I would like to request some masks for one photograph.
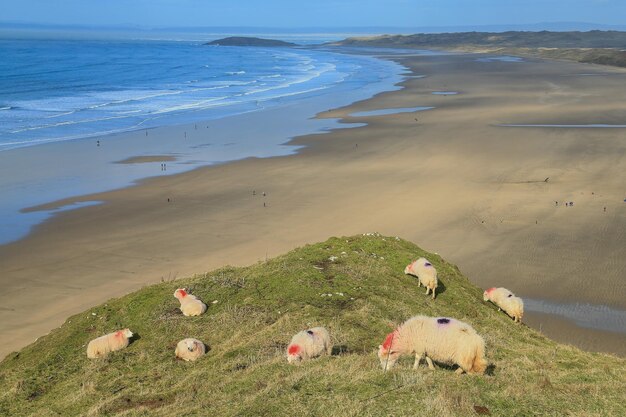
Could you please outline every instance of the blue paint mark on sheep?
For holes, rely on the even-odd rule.
[[[432,264],[428,262],[427,261],[424,265],[428,267],[428,266],[432,266]]]
[[[312,336],[314,335],[314,332],[310,330],[307,330],[307,333]]]
[[[451,319],[445,318],[440,318],[438,319],[437,320],[438,324],[449,324],[450,320]]]

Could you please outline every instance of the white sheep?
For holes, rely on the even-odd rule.
[[[522,298],[517,297],[509,290],[501,287],[499,288],[491,287],[483,293],[483,297],[484,301],[490,301],[498,307],[499,311],[501,310],[505,311],[508,315],[514,319],[514,322],[519,322],[521,323],[524,312],[524,306]]]
[[[194,361],[206,353],[206,349],[204,343],[197,339],[191,338],[187,338],[180,341],[177,345],[175,351],[175,356],[186,361]]]
[[[287,350],[287,359],[290,364],[310,359],[321,355],[325,353],[329,355],[332,353],[332,345],[328,331],[323,327],[315,327],[308,330],[302,331],[293,336]]]
[[[185,316],[198,316],[202,314],[207,310],[207,306],[199,299],[195,295],[189,294],[185,288],[179,288],[174,292],[174,296],[180,301],[180,309]]]
[[[87,347],[87,357],[91,359],[105,356],[111,352],[123,349],[129,345],[129,340],[134,334],[128,329],[123,329],[97,338],[90,341]]]
[[[435,370],[432,360],[451,365],[458,365],[457,373],[469,372],[482,374],[486,370],[485,349],[483,340],[470,325],[452,318],[437,318],[422,316],[416,316],[408,320],[387,336],[383,344],[379,346],[378,355],[382,368],[387,370],[392,368],[401,355],[415,355],[414,369],[416,369],[424,356],[430,369]]]
[[[427,289],[426,294],[427,296],[431,290],[432,292],[432,299],[434,299],[437,286],[438,286],[437,272],[434,266],[429,261],[422,257],[406,266],[404,273],[408,275],[412,275],[418,277],[418,286],[424,285]]]

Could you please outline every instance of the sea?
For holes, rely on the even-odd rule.
[[[125,187],[145,178],[179,173],[202,166],[252,157],[268,157],[293,153],[299,149],[285,145],[294,136],[353,126],[330,119],[313,119],[318,113],[365,99],[382,92],[397,89],[405,68],[391,61],[335,48],[314,46],[314,37],[305,46],[272,48],[211,46],[202,41],[128,40],[0,39],[0,196],[0,245],[25,237],[35,226],[61,210],[79,208],[96,202],[32,211],[27,208],[67,198]],[[176,161],[167,164],[167,170],[158,169],[162,164],[117,164],[122,158],[154,154],[175,156]],[[152,129],[191,125],[194,130],[182,133],[172,130],[171,140],[145,141]],[[97,142],[98,152],[92,154]]]
[[[200,42],[147,41],[2,40],[0,47],[0,151],[49,142],[91,137],[194,120],[194,113],[207,110],[198,118],[218,118],[266,108],[285,100],[298,100],[304,96],[323,93],[342,84],[350,83],[354,87],[377,81],[389,74],[384,71],[390,67],[368,57],[341,54],[311,49],[208,46]]]

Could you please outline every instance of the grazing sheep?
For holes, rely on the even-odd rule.
[[[435,318],[423,316],[416,316],[408,320],[387,336],[383,344],[379,346],[378,355],[383,370],[391,369],[401,355],[415,355],[414,369],[416,370],[424,355],[431,371],[435,369],[432,360],[451,365],[455,364],[459,366],[457,373],[469,372],[482,374],[486,369],[487,362],[484,357],[484,341],[471,326],[463,322],[450,318]]]
[[[484,301],[490,301],[494,304],[501,310],[505,311],[508,315],[514,319],[514,322],[521,322],[524,312],[523,300],[521,298],[517,297],[510,291],[501,287],[499,288],[490,288],[484,292],[483,297]]]
[[[431,290],[432,292],[432,299],[434,299],[437,286],[438,287],[437,272],[433,265],[429,261],[422,257],[406,266],[404,273],[410,275],[416,276],[418,279],[418,286],[424,285],[427,289],[426,294],[427,296]]]
[[[287,357],[288,363],[296,363],[316,357],[325,353],[329,355],[332,353],[332,345],[328,331],[322,327],[317,327],[302,331],[294,335],[287,349]]]
[[[206,353],[206,349],[204,343],[197,339],[191,338],[187,338],[180,341],[177,345],[175,352],[175,356],[186,361],[194,361]]]
[[[87,357],[91,359],[105,356],[110,352],[121,350],[129,345],[129,339],[134,335],[129,329],[123,329],[97,338],[90,341],[87,347]]]
[[[202,314],[207,310],[207,306],[200,300],[196,296],[189,294],[185,288],[179,288],[174,292],[174,296],[180,301],[180,309],[185,316],[198,316]]]

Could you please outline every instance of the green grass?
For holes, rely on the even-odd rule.
[[[626,52],[623,48],[626,44],[626,32],[616,31],[562,32],[541,31],[537,32],[527,32],[512,31],[501,33],[477,32],[404,35],[385,35],[369,37],[349,38],[332,44],[337,45],[391,47],[453,50],[475,52],[487,52],[497,54],[507,54],[528,57],[569,60],[578,62],[621,67],[626,67]]]
[[[625,416],[626,361],[610,355],[586,352],[554,342],[524,325],[518,325],[482,299],[482,290],[474,286],[456,267],[404,240],[374,235],[330,239],[322,243],[304,246],[277,258],[245,268],[227,267],[190,278],[154,285],[73,316],[58,329],[0,363],[0,416],[138,415],[178,416],[329,415],[343,416],[477,416],[474,406],[485,406],[494,416]],[[445,366],[430,372],[424,364],[418,371],[411,370],[412,358],[401,361],[392,372],[382,373],[374,350],[393,326],[416,314],[454,317],[471,324],[486,340],[489,376],[457,375]],[[335,342],[335,355],[289,367],[284,351],[292,335],[301,329],[319,325],[328,327]],[[86,359],[86,343],[95,337],[126,326],[140,336],[128,348],[97,360]],[[438,268],[442,291],[433,302],[414,279],[403,274],[405,264],[424,255]],[[210,306],[205,316],[183,317],[172,292],[180,286],[188,287]],[[175,343],[186,337],[198,337],[210,347],[208,354],[193,364],[174,360]]]

